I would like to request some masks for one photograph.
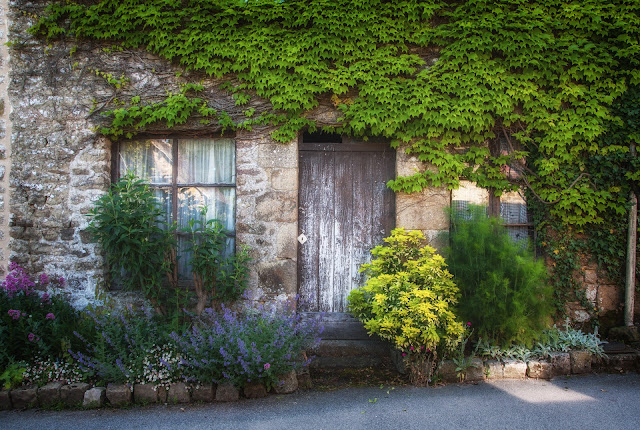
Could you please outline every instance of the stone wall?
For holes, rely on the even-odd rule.
[[[56,41],[50,44],[33,38],[26,32],[45,3],[14,0],[9,9],[12,72],[8,89],[8,105],[12,105],[11,121],[13,130],[10,147],[6,138],[6,152],[0,146],[0,158],[12,150],[9,198],[4,206],[11,214],[9,246],[12,259],[32,273],[46,272],[67,278],[66,292],[78,306],[94,301],[95,288],[104,284],[105,268],[101,251],[86,232],[88,221],[87,214],[96,199],[108,189],[111,178],[111,142],[95,131],[106,121],[99,111],[112,108],[114,100],[128,100],[137,94],[147,101],[160,101],[170,92],[177,93],[182,83],[189,81],[203,82],[206,89],[199,96],[206,98],[211,106],[225,110],[235,119],[250,107],[264,111],[265,102],[255,97],[249,106],[236,107],[232,95],[219,89],[220,82],[184,72],[174,65],[142,51],[122,51],[105,44]],[[282,302],[295,296],[297,287],[296,263],[298,154],[296,142],[281,144],[270,139],[270,128],[254,128],[252,132],[240,131],[236,134],[237,189],[237,243],[249,245],[252,258],[250,280],[253,299],[261,302],[272,301]],[[154,136],[168,135],[194,137],[221,135],[218,125],[205,125],[193,121],[168,130],[160,128],[150,130]],[[117,89],[106,82],[104,75],[127,78],[124,88]],[[0,160],[0,188],[2,175],[9,170],[9,162]],[[6,116],[0,118],[0,137],[7,126],[3,121]],[[6,67],[0,70],[0,79],[6,72]],[[125,298],[125,293],[112,293]]]
[[[0,0],[0,276],[2,276],[7,268],[9,252],[9,233],[8,229],[9,215],[9,192],[10,160],[11,150],[10,140],[11,132],[11,124],[9,117],[11,110],[11,105],[7,96],[7,91],[10,69],[10,59],[7,45],[8,21],[7,16],[8,4],[8,0]]]

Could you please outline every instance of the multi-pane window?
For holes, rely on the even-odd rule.
[[[180,279],[190,280],[192,276],[189,261],[188,233],[182,231],[187,228],[190,219],[199,219],[203,221],[214,219],[219,220],[229,233],[227,240],[227,253],[233,252],[235,245],[235,208],[236,192],[235,143],[233,139],[224,138],[214,139],[152,139],[122,142],[117,144],[116,152],[115,177],[121,177],[130,172],[148,182],[165,212],[169,223],[176,222],[178,227],[178,263]],[[207,207],[206,220],[202,219],[201,211],[203,207]]]
[[[534,240],[535,230],[524,198],[517,192],[505,193],[499,198],[499,214],[508,233],[512,237],[514,241],[526,244],[528,240]],[[488,207],[490,199],[489,193],[485,190],[478,187],[471,183],[466,181],[462,181],[460,189],[452,191],[451,207],[455,212],[465,214],[469,204],[474,204]]]

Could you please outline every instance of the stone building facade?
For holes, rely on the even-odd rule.
[[[96,289],[104,287],[105,267],[101,250],[87,232],[88,214],[95,200],[109,188],[112,178],[112,142],[97,131],[107,121],[99,112],[109,105],[141,95],[148,101],[160,101],[170,92],[177,93],[184,82],[202,82],[206,90],[198,95],[238,119],[251,106],[258,112],[266,109],[266,101],[255,98],[246,106],[236,106],[232,95],[220,89],[220,82],[183,71],[174,65],[145,52],[114,49],[111,45],[94,42],[61,41],[49,44],[27,33],[46,1],[0,0],[0,7],[0,253],[0,265],[6,269],[10,258],[34,273],[45,271],[67,278],[67,293],[79,307],[94,300]],[[298,292],[299,212],[299,139],[284,144],[273,141],[270,127],[256,127],[251,130],[238,130],[233,136],[236,147],[236,241],[250,247],[252,260],[249,285],[254,299],[261,302],[278,302],[295,297]],[[482,202],[484,197],[475,190],[464,188],[453,195],[445,189],[431,189],[409,195],[400,193],[395,195],[395,226],[423,231],[431,243],[437,246],[439,234],[450,227],[445,210],[453,199]],[[149,130],[151,137],[168,135],[190,137],[220,135],[221,129],[194,121],[181,124],[169,130],[158,128]],[[397,150],[395,174],[405,176],[424,168],[421,162]],[[338,114],[328,100],[311,113],[321,126],[334,124]],[[125,85],[117,90],[104,77],[123,78]],[[603,298],[599,306],[614,308],[620,303]]]

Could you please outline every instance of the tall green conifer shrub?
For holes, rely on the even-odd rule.
[[[450,245],[445,253],[450,271],[460,289],[459,314],[464,320],[472,322],[479,336],[501,345],[519,344],[530,345],[541,335],[542,330],[548,327],[552,313],[552,291],[546,282],[547,273],[543,262],[536,260],[531,249],[513,241],[498,218],[487,218],[485,208],[478,206],[470,206],[469,211],[452,213],[453,224],[450,236]]]

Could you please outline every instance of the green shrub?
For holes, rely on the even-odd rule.
[[[352,290],[348,297],[350,312],[363,322],[367,331],[389,341],[403,354],[413,382],[420,385],[428,382],[437,360],[437,350],[453,350],[461,340],[464,329],[462,324],[458,322],[453,308],[458,298],[458,289],[452,279],[452,275],[446,269],[444,260],[433,248],[424,245],[424,237],[420,231],[407,231],[401,228],[392,231],[391,236],[385,239],[386,245],[376,247],[371,251],[373,258],[372,263],[363,265],[361,269],[367,276],[366,284],[361,288]]]
[[[461,292],[459,307],[460,316],[465,320],[473,322],[477,334],[495,344],[506,346],[513,344],[530,345],[541,336],[543,330],[549,326],[553,310],[551,288],[546,284],[547,272],[543,262],[536,260],[531,250],[510,238],[500,220],[486,217],[485,208],[472,205],[466,213],[453,213],[453,225],[450,235],[450,246],[446,251],[447,261]]]
[[[156,200],[152,191],[142,180],[129,173],[112,186],[109,192],[98,199],[90,212],[91,221],[87,229],[103,248],[112,278],[119,281],[125,289],[141,290],[154,306],[157,312],[163,315],[167,314],[167,289],[162,286],[167,275],[173,280],[175,239],[172,233],[174,227],[166,225],[164,212]]]

